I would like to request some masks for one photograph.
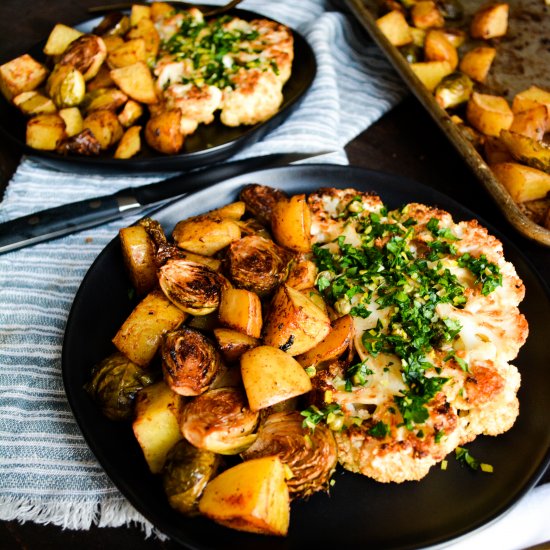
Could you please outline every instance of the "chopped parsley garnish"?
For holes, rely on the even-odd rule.
[[[329,415],[342,415],[341,406],[335,403],[330,403],[321,409],[314,405],[309,406],[307,409],[303,410],[300,414],[305,417],[302,426],[305,428],[309,428],[313,430],[321,421],[326,421]]]
[[[183,83],[191,82],[199,86],[206,85],[214,85],[222,88],[234,86],[231,76],[242,68],[246,69],[259,68],[263,70],[271,70],[278,74],[278,68],[274,60],[264,59],[260,54],[262,49],[257,47],[260,36],[256,30],[247,31],[236,28],[228,28],[226,23],[231,20],[231,16],[224,16],[208,21],[198,20],[184,13],[184,17],[178,31],[167,40],[162,43],[162,50],[171,55],[177,62],[189,58],[193,68],[192,75],[183,79]]]
[[[376,438],[382,439],[388,435],[390,430],[388,425],[381,421],[379,421],[372,426],[372,427],[368,429],[367,433],[372,436]]]
[[[424,243],[414,242],[416,221],[407,214],[407,207],[389,212],[384,208],[379,214],[362,212],[362,206],[353,199],[340,217],[346,223],[353,223],[361,244],[354,246],[341,235],[331,243],[313,246],[314,259],[319,270],[316,285],[327,301],[342,314],[342,304],[348,304],[347,312],[356,317],[367,318],[377,309],[386,310],[387,315],[377,317],[376,325],[362,333],[361,340],[366,352],[375,359],[380,353],[397,355],[401,361],[401,373],[405,388],[394,400],[408,429],[413,430],[415,425],[425,423],[429,415],[426,405],[441,389],[448,379],[439,375],[429,358],[435,350],[452,349],[452,345],[462,327],[457,320],[441,317],[437,311],[438,305],[449,304],[458,309],[466,303],[465,288],[448,266],[449,260],[460,267],[468,268],[476,276],[476,284],[482,284],[482,294],[488,294],[503,282],[498,266],[488,261],[484,255],[475,258],[467,254],[457,257],[456,242],[460,239],[447,228],[440,228],[439,220],[432,218],[426,225],[433,238]],[[352,391],[354,385],[364,385],[372,371],[364,361],[347,368],[345,390]],[[445,360],[454,359],[463,370],[468,370],[468,364],[451,351]]]
[[[480,469],[484,472],[488,473],[492,473],[493,469],[492,465],[480,462],[471,455],[469,451],[465,448],[460,446],[455,449],[455,456],[458,461],[470,467],[471,469],[476,470]]]

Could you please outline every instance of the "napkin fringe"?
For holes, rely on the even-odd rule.
[[[95,501],[91,502],[87,499],[60,501],[37,502],[30,498],[15,498],[5,497],[0,499],[0,521],[12,521],[16,520],[20,523],[31,521],[35,523],[47,525],[52,524],[70,530],[88,530],[93,525],[100,527],[109,527],[132,526],[140,528],[146,538],[153,536],[161,540],[167,540],[166,536],[159,531],[125,500],[120,498],[108,498],[102,501]]]

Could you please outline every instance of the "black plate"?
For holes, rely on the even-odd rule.
[[[526,298],[520,306],[530,325],[530,336],[515,362],[522,374],[522,385],[519,394],[521,413],[514,427],[500,437],[480,437],[468,447],[475,457],[494,466],[493,475],[470,470],[450,458],[446,472],[435,466],[423,481],[398,484],[380,484],[362,476],[338,470],[330,495],[316,494],[309,501],[293,503],[289,536],[283,539],[245,534],[223,528],[203,518],[187,519],[170,509],[158,480],[149,473],[128,425],[116,424],[103,418],[82,388],[89,376],[92,365],[113,351],[111,339],[134,305],[128,299],[128,283],[122,264],[118,239],[114,239],[99,256],[88,272],[75,299],[68,321],[63,349],[62,368],[67,396],[83,435],[104,469],[120,490],[139,511],[169,537],[191,548],[287,549],[322,548],[413,548],[435,545],[463,535],[492,521],[506,511],[538,481],[550,461],[550,431],[548,427],[550,404],[548,399],[550,351],[547,332],[550,325],[550,296],[537,274],[518,250],[504,239],[506,258],[513,262],[527,289]],[[378,192],[388,206],[395,207],[410,201],[419,201],[446,209],[458,220],[475,218],[474,214],[451,199],[425,186],[399,177],[358,168],[329,165],[310,165],[264,170],[237,177],[179,200],[154,214],[168,232],[182,218],[203,212],[234,200],[239,189],[244,183],[257,182],[281,188],[290,193],[307,192],[322,186],[353,187]]]
[[[224,160],[256,142],[284,121],[297,107],[314,80],[317,68],[314,53],[307,41],[297,31],[292,31],[294,38],[294,57],[292,74],[283,89],[283,102],[278,112],[268,120],[252,126],[241,126],[233,128],[223,125],[219,120],[219,116],[209,125],[201,124],[195,133],[187,138],[181,153],[174,155],[164,155],[152,149],[143,141],[143,152],[131,159],[114,159],[106,153],[98,157],[63,156],[54,152],[40,151],[27,147],[25,143],[26,119],[19,110],[7,102],[4,97],[0,95],[0,130],[28,154],[41,162],[57,169],[81,172],[99,171],[120,172],[140,172],[177,171],[195,168]],[[264,17],[256,13],[237,9],[227,13],[247,20]],[[28,53],[40,62],[46,58],[42,52],[44,41],[30,49]],[[96,17],[76,27],[85,32],[90,32],[102,19]]]

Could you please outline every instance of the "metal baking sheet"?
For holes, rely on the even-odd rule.
[[[479,91],[504,96],[510,103],[516,93],[533,85],[550,89],[550,6],[546,6],[544,0],[515,0],[508,2],[510,7],[508,31],[506,36],[495,41],[491,44],[497,48],[497,54],[487,79]],[[400,52],[385,37],[376,26],[376,19],[384,13],[376,0],[343,0],[350,10],[379,46],[410,89],[424,106],[474,172],[493,198],[511,224],[523,235],[546,246],[550,246],[550,231],[531,220],[511,197],[508,192],[494,176],[482,157],[452,121],[449,114],[437,104],[432,95],[417,78]],[[464,16],[459,22],[446,25],[468,29],[472,14],[487,2],[480,0],[463,0]],[[481,42],[467,41],[460,49],[468,49]]]

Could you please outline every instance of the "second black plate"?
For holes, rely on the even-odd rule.
[[[506,258],[514,264],[527,289],[526,297],[520,306],[530,325],[530,335],[515,364],[521,372],[522,384],[519,394],[521,412],[515,425],[509,432],[497,437],[480,437],[468,447],[475,457],[494,466],[494,473],[490,475],[468,469],[450,457],[447,471],[435,467],[422,481],[397,484],[381,484],[362,476],[338,470],[330,494],[315,494],[307,501],[293,502],[289,535],[285,538],[264,537],[229,530],[202,518],[185,518],[170,508],[158,478],[150,474],[129,425],[115,423],[105,419],[83,389],[93,365],[113,351],[111,339],[135,304],[128,299],[129,284],[122,263],[118,239],[113,240],[103,251],[89,270],[75,298],[66,329],[62,362],[65,389],[76,419],[88,444],[107,473],[120,490],[139,511],[160,530],[177,542],[194,549],[282,550],[312,548],[373,548],[380,549],[417,548],[441,544],[486,525],[508,510],[539,480],[549,462],[550,434],[548,427],[550,404],[548,398],[550,350],[547,344],[547,328],[550,324],[550,298],[544,285],[520,252],[497,234],[504,241]],[[323,186],[350,187],[377,192],[388,206],[395,207],[413,201],[438,206],[452,213],[456,220],[473,219],[475,215],[451,199],[421,184],[395,176],[358,168],[327,165],[308,165],[258,171],[239,176],[181,199],[153,215],[169,232],[180,219],[218,207],[234,200],[243,184],[255,182],[280,188],[291,194],[309,192]]]
[[[283,89],[283,102],[278,112],[270,119],[252,126],[241,126],[233,128],[223,125],[218,117],[209,125],[200,125],[196,132],[187,139],[181,152],[174,155],[166,155],[155,151],[144,144],[142,153],[130,159],[114,159],[106,153],[98,157],[66,156],[54,152],[40,151],[27,147],[25,143],[26,118],[0,95],[0,130],[28,154],[43,163],[57,169],[81,172],[99,171],[118,172],[140,172],[179,171],[191,169],[222,161],[237,153],[246,146],[252,145],[283,122],[296,108],[314,80],[317,69],[314,53],[307,41],[297,31],[292,31],[294,38],[294,57],[292,74]],[[237,9],[228,13],[247,20],[264,17],[256,13]],[[28,53],[39,61],[44,61],[43,42],[32,47]],[[96,18],[76,26],[82,32],[90,32],[102,19]]]

